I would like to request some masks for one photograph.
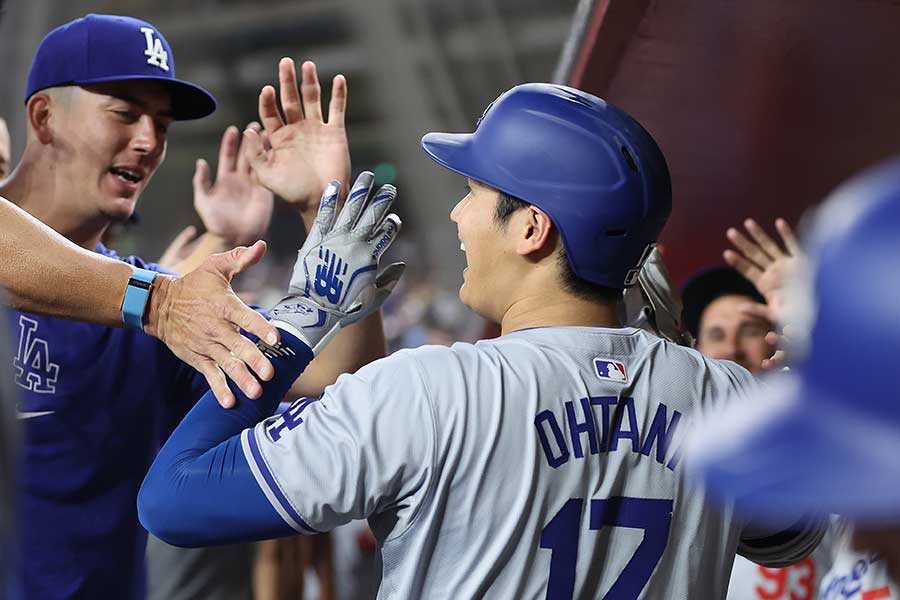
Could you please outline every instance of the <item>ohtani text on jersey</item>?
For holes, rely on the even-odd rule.
[[[653,455],[656,461],[670,470],[674,470],[680,459],[680,452],[674,450],[668,462],[666,458],[682,416],[678,410],[670,411],[665,404],[659,403],[650,425],[642,432],[637,419],[634,399],[629,397],[601,396],[564,402],[565,416],[558,418],[551,410],[544,410],[536,415],[534,422],[539,440],[549,466],[557,468],[567,463],[572,456],[581,460],[585,455],[628,450],[646,457]]]

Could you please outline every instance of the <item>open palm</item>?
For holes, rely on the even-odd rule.
[[[790,277],[802,267],[805,255],[789,225],[782,219],[776,219],[776,228],[784,244],[778,244],[753,219],[747,219],[744,224],[749,238],[735,228],[730,228],[726,233],[727,238],[737,249],[724,251],[725,261],[750,280],[767,301],[770,321],[784,323],[785,301],[785,289]]]
[[[271,191],[254,182],[248,161],[238,148],[238,128],[228,127],[221,143],[215,183],[211,182],[209,165],[204,159],[198,160],[193,182],[195,208],[208,232],[223,238],[230,245],[248,245],[262,238],[270,223],[273,207],[273,195]],[[258,125],[251,124],[250,128],[260,129]]]
[[[279,112],[273,86],[264,86],[259,96],[259,116],[265,132],[261,133],[248,129],[244,135],[244,152],[258,182],[298,208],[306,221],[314,219],[323,190],[332,179],[348,183],[350,175],[350,155],[344,120],[347,98],[347,87],[345,77],[339,75],[334,78],[327,120],[323,116],[321,104],[321,91],[314,63],[307,61],[302,66],[302,85],[298,91],[294,62],[289,58],[283,58],[279,64],[280,96],[284,119]]]

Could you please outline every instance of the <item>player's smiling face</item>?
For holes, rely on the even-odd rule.
[[[498,197],[498,190],[468,178],[468,192],[451,211],[450,218],[457,226],[461,250],[465,253],[467,266],[463,272],[463,283],[459,292],[461,300],[470,308],[483,316],[497,320],[508,303],[505,280],[510,272],[503,267],[507,262],[504,258],[510,255],[510,245],[506,239],[507,235],[494,218]]]
[[[167,131],[172,120],[170,95],[162,83],[147,80],[113,82],[72,88],[54,132],[59,150],[61,168],[69,171],[68,181],[74,182],[69,197],[74,201],[85,202],[85,214],[99,214],[111,221],[125,221],[133,212],[138,198],[165,156]]]

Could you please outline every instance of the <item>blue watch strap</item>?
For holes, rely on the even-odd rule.
[[[150,270],[135,268],[128,282],[121,310],[123,323],[128,328],[143,329],[143,317],[146,305],[149,298],[151,285],[158,273]]]

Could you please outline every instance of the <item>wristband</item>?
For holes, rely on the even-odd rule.
[[[158,273],[150,270],[135,268],[128,282],[121,309],[123,323],[126,328],[143,329],[143,317],[148,299],[149,299],[151,286]]]

